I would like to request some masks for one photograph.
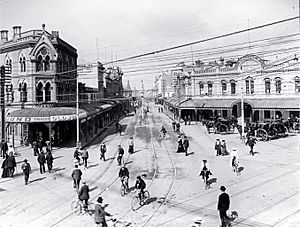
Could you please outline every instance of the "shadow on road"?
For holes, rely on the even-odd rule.
[[[151,203],[156,201],[157,199],[157,197],[150,197],[145,203],[145,205],[147,205]]]
[[[57,168],[52,169],[51,173],[52,172],[54,173],[60,171],[65,170],[65,168],[63,168],[57,167]]]
[[[238,167],[239,174],[240,173],[244,170],[244,167]]]
[[[58,156],[53,158],[55,159],[53,160],[58,159],[63,157],[65,156]]]
[[[91,192],[97,189],[99,187],[97,186],[94,187],[89,189],[90,193]]]
[[[214,183],[217,183],[217,178],[211,178],[213,179],[209,179],[207,182],[207,183],[209,186]]]
[[[87,167],[91,168],[95,167],[99,165],[99,163],[97,164],[90,165]]]
[[[40,178],[39,178],[29,181],[29,183],[34,183],[32,182],[40,181],[46,178],[47,177],[42,177]]]

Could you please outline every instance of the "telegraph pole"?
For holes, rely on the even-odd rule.
[[[0,85],[0,97],[1,115],[1,141],[5,140],[5,66],[1,66],[1,70]]]

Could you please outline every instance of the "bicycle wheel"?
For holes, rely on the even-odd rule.
[[[138,196],[134,196],[131,203],[131,207],[133,211],[135,211],[140,207],[139,202],[140,201]]]
[[[73,201],[71,204],[71,209],[73,212],[74,213],[78,215],[81,214],[82,210],[82,207],[79,201]]]

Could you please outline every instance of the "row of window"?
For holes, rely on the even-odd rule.
[[[253,78],[247,78],[245,81],[246,90],[246,94],[253,94],[254,92],[254,82]],[[282,82],[281,78],[275,78],[275,92],[277,93],[281,93],[282,87]],[[265,87],[265,93],[267,94],[271,93],[271,82],[269,78],[266,78],[264,83]],[[296,93],[300,93],[300,78],[296,76],[295,81],[295,91]],[[231,93],[232,94],[236,94],[236,83],[233,79],[230,83]],[[226,94],[227,92],[227,85],[226,81],[221,81],[221,86],[222,94]],[[207,93],[208,95],[212,95],[212,90],[213,86],[212,82],[207,82],[208,88]],[[199,87],[200,95],[206,94],[204,92],[204,83],[200,82]]]

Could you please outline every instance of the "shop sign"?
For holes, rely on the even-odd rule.
[[[14,122],[18,123],[18,122],[22,123],[39,122],[47,122],[49,121],[49,117],[7,117],[7,122]]]
[[[75,114],[71,115],[65,115],[51,116],[50,118],[51,122],[64,121],[71,121],[76,119],[77,117],[77,115]]]

